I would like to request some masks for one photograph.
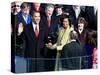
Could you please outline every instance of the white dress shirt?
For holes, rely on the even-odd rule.
[[[27,22],[28,16],[26,16],[22,15],[24,20],[25,20],[25,21],[27,25]]]
[[[79,7],[78,9],[74,9],[76,17],[77,19],[79,15],[81,10],[80,9]]]

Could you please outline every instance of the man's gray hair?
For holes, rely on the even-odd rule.
[[[53,8],[54,10],[54,5],[52,4],[48,4],[45,9],[46,10],[50,8]]]

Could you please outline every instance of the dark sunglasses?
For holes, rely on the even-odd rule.
[[[12,6],[12,8],[15,7],[21,7],[19,5],[16,5]]]

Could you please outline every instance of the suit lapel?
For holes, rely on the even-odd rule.
[[[22,15],[21,16],[22,22],[23,22],[25,26],[26,24],[26,23]]]
[[[29,27],[30,35],[33,40],[34,40],[35,36],[36,38],[35,34],[32,23],[29,25]]]
[[[43,29],[41,25],[41,23],[39,23],[39,33],[38,38],[40,39],[42,35]]]
[[[52,28],[53,24],[53,20],[54,22],[53,17],[51,17],[51,24],[50,28]]]

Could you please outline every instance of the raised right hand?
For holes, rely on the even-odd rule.
[[[18,28],[18,32],[19,36],[23,31],[23,27],[24,28],[22,23],[19,23]]]

